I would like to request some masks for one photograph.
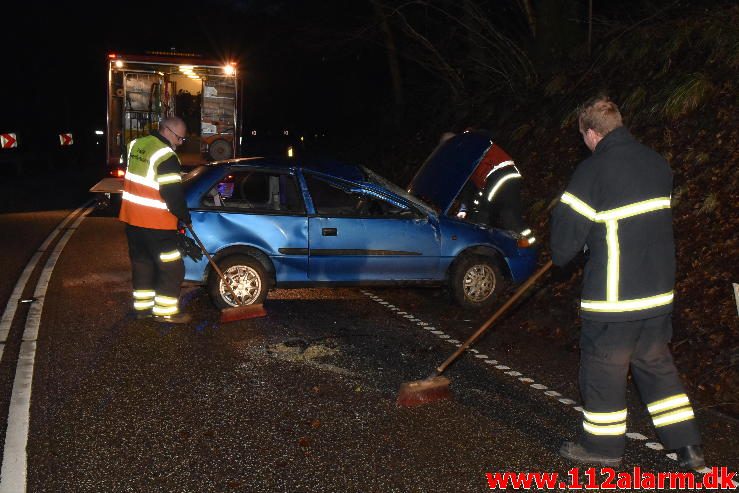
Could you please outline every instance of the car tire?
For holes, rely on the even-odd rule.
[[[217,272],[212,271],[208,280],[208,292],[213,302],[219,309],[230,308],[243,305],[262,304],[270,287],[270,280],[263,265],[256,258],[246,255],[232,255],[216,262],[226,278],[232,280],[231,285],[238,297],[238,301],[234,301],[233,297],[228,289],[223,283]]]
[[[466,255],[458,260],[453,267],[450,278],[451,290],[455,301],[465,308],[478,309],[489,307],[497,298],[496,294],[505,291],[507,283],[494,257],[478,255]]]

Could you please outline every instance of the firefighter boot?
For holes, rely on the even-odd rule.
[[[689,445],[676,450],[676,452],[680,467],[687,470],[697,470],[705,467],[705,462],[703,453],[700,445]]]
[[[586,450],[582,445],[569,441],[563,443],[559,451],[559,455],[570,460],[581,463],[586,463],[597,464],[605,466],[619,466],[623,458],[619,457],[610,457]]]

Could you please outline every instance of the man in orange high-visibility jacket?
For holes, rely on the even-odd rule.
[[[564,266],[587,246],[589,257],[585,266],[581,304],[580,370],[579,381],[583,401],[582,432],[578,442],[564,442],[559,454],[576,462],[614,466],[620,464],[626,443],[627,418],[626,389],[629,369],[651,416],[658,435],[665,448],[676,451],[678,463],[684,469],[701,469],[705,463],[695,416],[668,347],[672,333],[671,316],[674,296],[675,256],[671,208],[672,172],[666,160],[655,151],[637,141],[623,125],[618,107],[604,95],[588,100],[579,110],[579,130],[592,154],[578,166],[552,215],[550,244],[554,266]]]
[[[184,277],[184,264],[178,246],[178,220],[187,225],[191,222],[182,187],[180,160],[174,150],[185,141],[186,126],[182,119],[174,117],[162,120],[158,132],[136,139],[128,145],[128,164],[124,180],[124,188],[119,219],[126,223],[126,232],[132,269],[133,296],[134,312],[137,318],[153,317],[157,322],[186,323],[190,320],[189,315],[180,313],[178,304],[181,285]]]

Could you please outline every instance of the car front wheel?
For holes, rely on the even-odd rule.
[[[494,258],[480,255],[470,255],[462,258],[455,264],[451,277],[451,290],[456,301],[465,308],[480,309],[491,305],[496,299],[495,293],[504,291],[506,282]]]
[[[244,255],[233,255],[219,261],[218,265],[236,295],[236,299],[216,272],[212,272],[208,281],[208,288],[211,298],[216,306],[221,309],[244,305],[261,304],[266,297],[269,286],[269,279],[263,266],[257,259]]]

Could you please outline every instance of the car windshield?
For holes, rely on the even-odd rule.
[[[434,209],[429,205],[418,198],[410,194],[405,190],[369,169],[364,166],[361,166],[362,171],[365,173],[369,182],[377,184],[389,190],[395,194],[403,198],[429,213],[435,213]]]

